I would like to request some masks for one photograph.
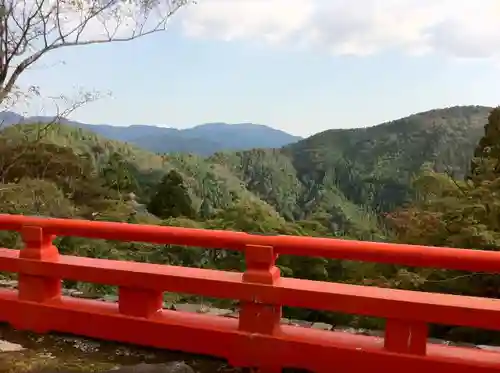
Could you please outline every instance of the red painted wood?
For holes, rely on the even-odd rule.
[[[18,282],[19,296],[20,299],[41,302],[55,298],[60,297],[61,293],[61,279],[53,276],[40,276],[19,272]],[[45,234],[41,227],[31,226],[24,226],[21,230],[21,235],[25,245],[24,249],[20,253],[20,258],[27,259],[50,261],[57,261],[59,258],[59,253],[57,248],[52,243],[55,236]]]
[[[251,336],[255,334],[263,334],[273,336],[278,336],[281,332],[280,325],[282,313],[281,305],[276,303],[271,299],[267,302],[260,298],[258,292],[253,292],[249,299],[241,299],[239,315],[239,330],[248,334]],[[267,246],[247,245],[244,250],[247,270],[242,274],[241,284],[259,284],[265,287],[274,286],[280,279],[280,271],[275,265],[275,261],[277,257],[272,246]],[[255,351],[254,343],[250,343],[246,348],[246,354],[229,358],[229,362],[235,366],[253,366],[258,356],[259,350]],[[281,372],[282,362],[270,359],[260,365],[261,371],[267,373]]]
[[[426,354],[428,332],[428,328],[427,324],[420,322],[399,320],[397,319],[388,319],[386,323],[384,342],[384,346],[388,351],[400,353],[410,353],[422,355]]]
[[[481,272],[500,273],[500,257],[496,251],[428,247],[424,246],[320,238],[287,236],[263,236],[237,232],[174,227],[166,227],[109,222],[100,222],[75,219],[59,219],[0,214],[0,226],[2,230],[20,231],[24,226],[39,226],[48,234],[60,236],[75,236],[102,239],[196,246],[208,248],[222,248],[241,251],[248,245],[272,246],[277,254],[308,256],[397,264],[421,267],[431,267]]]
[[[474,373],[500,372],[500,353],[427,344],[427,324],[436,323],[500,330],[500,300],[427,293],[294,279],[281,277],[275,263],[278,254],[291,254],[481,271],[500,272],[500,253],[475,250],[451,249],[299,237],[251,235],[244,233],[57,219],[0,215],[0,230],[20,231],[26,246],[23,250],[0,249],[0,271],[18,272],[19,276],[19,291],[0,290],[0,321],[6,321],[18,328],[40,332],[57,331],[98,338],[222,357],[237,365],[258,367],[265,373],[280,372],[283,367],[303,368],[319,373],[372,371],[378,367],[385,373],[398,372],[444,371],[458,373]],[[247,271],[240,273],[59,255],[56,247],[52,244],[55,234],[107,239],[179,244],[215,248],[226,248],[245,252]],[[281,309],[284,305],[381,317],[387,319],[385,339],[280,325]],[[239,319],[161,310],[163,291],[198,294],[206,296],[241,300],[241,310]],[[61,296],[61,278],[119,286],[119,303],[113,304]]]

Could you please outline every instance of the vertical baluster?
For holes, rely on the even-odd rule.
[[[384,346],[388,351],[400,353],[407,353],[421,355],[425,355],[426,353],[428,329],[428,325],[420,322],[412,322],[390,319],[386,322]]]
[[[25,246],[20,252],[20,258],[36,261],[57,261],[59,257],[58,249],[52,243],[55,236],[44,234],[42,227],[28,226],[22,229],[21,234]],[[47,301],[61,296],[61,278],[38,276],[28,274],[20,273],[18,287],[20,300],[39,302]]]
[[[257,295],[252,302],[241,302],[241,307],[239,317],[239,329],[249,333],[267,334],[272,335],[279,333],[282,310],[280,305],[264,304],[260,302]],[[280,277],[280,269],[274,265],[278,255],[275,255],[273,247],[267,246],[247,245],[245,249],[245,256],[247,269],[243,276],[243,282],[274,285]],[[265,359],[266,366],[261,366],[259,372],[264,373],[270,373],[281,372],[281,367],[274,365],[271,357]],[[273,353],[269,351],[258,351],[259,347],[250,341],[247,352],[250,358],[253,354],[260,356]],[[252,357],[253,363],[257,362]]]
[[[52,242],[55,236],[44,233],[42,227],[30,226],[26,226],[21,231],[21,235],[25,246],[20,252],[20,258],[32,261],[29,265],[35,267],[37,261],[41,262],[46,261],[57,261],[59,257],[58,249],[54,246]],[[56,299],[61,297],[61,279],[57,277],[49,277],[34,275],[23,273],[19,273],[18,280],[18,295],[20,301],[40,302],[41,303]],[[20,312],[18,319],[13,321],[13,325],[16,329],[23,330],[30,330],[39,333],[45,333],[50,331],[50,320],[42,316]]]

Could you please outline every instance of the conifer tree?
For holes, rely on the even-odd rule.
[[[484,128],[484,135],[480,140],[474,152],[473,159],[471,160],[470,173],[468,178],[474,185],[476,187],[482,182],[486,180],[493,180],[500,177],[500,107],[497,107],[490,112],[487,123]]]
[[[174,218],[182,216],[189,218],[195,218],[195,213],[192,205],[192,201],[184,184],[182,176],[176,170],[172,170],[162,178],[161,182],[157,185],[155,193],[148,205],[147,208],[149,212],[163,219],[174,217]]]

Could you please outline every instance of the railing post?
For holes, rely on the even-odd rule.
[[[20,258],[35,261],[57,261],[59,257],[58,249],[52,243],[55,236],[44,234],[42,227],[30,226],[22,227],[21,234],[24,243],[24,247],[20,252]],[[61,290],[62,286],[60,278],[38,276],[21,273],[19,273],[18,283],[19,299],[25,301],[44,302],[61,296]]]
[[[131,316],[148,318],[163,308],[163,292],[153,290],[136,288],[120,287],[119,290],[119,309],[120,313]]]
[[[388,319],[386,323],[384,343],[384,347],[389,351],[399,353],[406,353],[420,355],[425,355],[426,353],[428,330],[428,325],[421,322],[409,322],[401,320],[392,319]]]
[[[279,333],[282,312],[281,305],[265,304],[261,303],[256,295],[252,302],[241,302],[239,317],[239,329],[243,332],[273,335]],[[275,264],[277,256],[274,252],[274,248],[270,246],[247,245],[245,248],[245,257],[247,270],[243,273],[243,282],[263,284],[272,286],[280,279],[280,270]],[[261,366],[259,372],[264,373],[268,373],[281,372],[280,362],[272,363],[272,359],[266,359],[266,366]],[[248,351],[250,356],[258,346],[251,345]]]

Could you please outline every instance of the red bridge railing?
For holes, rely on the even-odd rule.
[[[281,277],[275,261],[279,254],[310,256],[498,273],[500,269],[500,252],[426,247],[289,236],[261,236],[235,232],[30,217],[0,214],[0,229],[20,232],[25,243],[23,250],[0,249],[0,271],[18,272],[19,290],[0,289],[0,321],[8,322],[17,328],[43,333],[52,331],[226,358],[234,366],[258,367],[261,372],[280,372],[283,367],[303,368],[318,373],[379,371],[385,373],[416,372],[442,372],[467,373],[500,372],[500,354],[495,352],[431,344],[427,344],[427,325],[432,323],[500,330],[500,300],[438,294],[312,281]],[[88,238],[184,245],[242,251],[245,255],[247,270],[241,273],[60,255],[52,242],[55,236],[79,236]],[[281,305],[372,316],[386,319],[385,338],[380,338],[304,328],[280,324]],[[238,319],[162,309],[164,291],[240,300],[241,309]],[[119,286],[119,300],[118,304],[61,296],[61,279],[66,279]]]

